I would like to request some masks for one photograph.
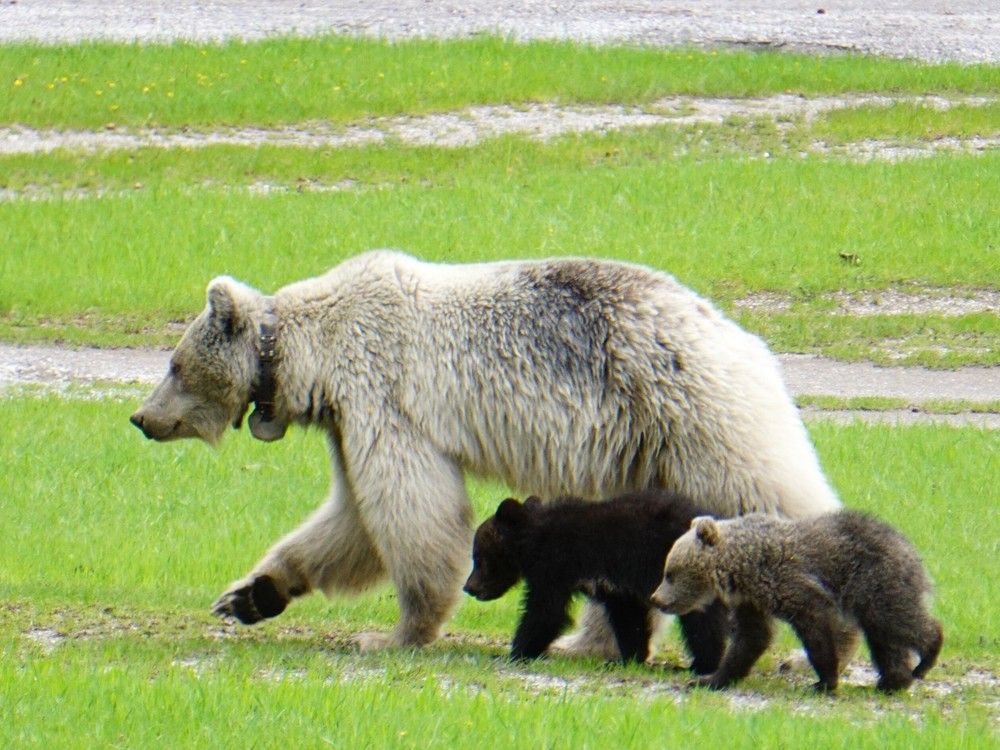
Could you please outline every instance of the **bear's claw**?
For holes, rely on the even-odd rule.
[[[263,575],[255,578],[248,584],[241,585],[226,592],[212,605],[212,613],[218,616],[234,618],[246,625],[254,624],[264,619],[277,616],[287,607],[288,601],[278,590],[271,576]]]

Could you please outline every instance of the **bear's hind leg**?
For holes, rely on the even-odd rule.
[[[912,673],[914,678],[922,679],[930,668],[935,664],[943,643],[943,630],[939,621],[927,616],[924,641],[919,648],[920,660]]]
[[[868,632],[868,644],[874,664],[880,675],[876,687],[882,692],[892,692],[905,689],[914,681],[913,673],[910,667],[911,651],[897,642],[882,640]]]
[[[678,617],[683,640],[688,651],[692,658],[690,669],[697,675],[706,675],[714,673],[718,668],[725,650],[727,637],[730,631],[729,609],[717,599],[703,611],[694,611]]]

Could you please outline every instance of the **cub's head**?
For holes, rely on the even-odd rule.
[[[676,614],[684,614],[707,607],[716,597],[712,574],[718,547],[722,539],[720,526],[710,517],[702,515],[692,520],[691,528],[675,542],[666,559],[663,580],[650,599],[653,605],[665,612]]]
[[[475,533],[473,545],[473,569],[462,590],[481,601],[494,600],[503,595],[520,580],[522,573],[518,559],[517,549],[531,521],[532,514],[541,503],[539,498],[531,496],[523,504],[514,499],[509,498],[500,503],[495,514],[480,525]]]
[[[248,406],[250,390],[257,368],[257,314],[263,307],[265,299],[261,293],[228,277],[218,277],[207,288],[207,307],[190,325],[172,355],[168,374],[130,419],[148,438],[163,441],[185,438],[198,438],[213,444],[219,440],[227,425],[238,427]]]

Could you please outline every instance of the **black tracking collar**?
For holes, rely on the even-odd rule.
[[[251,396],[256,410],[262,422],[272,422],[275,416],[274,412],[276,385],[275,370],[278,317],[269,306],[264,314],[259,327],[258,344],[257,385]]]

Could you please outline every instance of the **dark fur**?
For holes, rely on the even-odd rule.
[[[662,577],[665,558],[673,542],[690,527],[692,518],[705,513],[684,498],[658,490],[629,494],[597,504],[567,497],[543,506],[537,498],[530,498],[523,504],[509,498],[477,529],[473,549],[474,568],[463,590],[481,600],[497,599],[523,578],[526,583],[522,617],[513,640],[511,655],[513,659],[538,658],[569,623],[567,610],[574,593],[584,593],[605,607],[623,661],[643,662],[648,658],[652,613],[649,598]],[[725,646],[729,613],[718,602],[701,611],[684,615],[679,619],[684,640],[693,658],[692,669],[700,675],[715,671]]]
[[[793,523],[757,514],[725,522],[701,521],[670,551],[663,583],[652,599],[667,612],[683,612],[698,601],[699,590],[721,598],[734,608],[734,638],[717,672],[702,681],[712,688],[723,688],[745,677],[772,640],[772,616],[789,622],[802,642],[819,679],[814,687],[825,692],[836,688],[847,641],[860,629],[865,634],[873,662],[879,673],[878,688],[887,692],[904,689],[934,666],[943,641],[942,625],[928,613],[926,602],[932,589],[916,550],[898,531],[869,515],[853,511],[843,511]],[[920,657],[915,669],[910,666],[911,651]]]

